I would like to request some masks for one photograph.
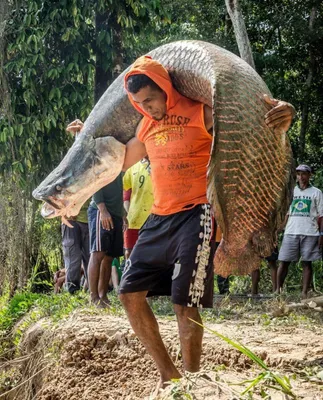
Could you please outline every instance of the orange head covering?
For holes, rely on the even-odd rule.
[[[168,72],[162,64],[148,56],[142,56],[135,61],[130,70],[125,76],[125,89],[128,91],[127,82],[128,78],[133,75],[137,75],[142,74],[147,76],[155,82],[166,94],[167,98],[166,102],[167,110],[168,112],[176,104],[180,97],[180,95],[175,89],[172,84],[172,82]],[[129,92],[128,92],[128,96],[130,101],[134,108],[142,114],[151,119],[151,116],[144,111],[138,104],[133,101],[132,97]]]

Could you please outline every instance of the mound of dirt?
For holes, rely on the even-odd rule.
[[[133,333],[126,319],[105,314],[95,315],[75,313],[70,318],[54,329],[47,338],[47,353],[44,357],[48,366],[42,373],[42,386],[34,390],[35,399],[44,400],[98,400],[113,399],[132,400],[149,398],[154,390],[158,379],[158,373],[152,360]],[[263,359],[270,367],[283,373],[296,372],[307,366],[322,365],[323,343],[321,339],[323,331],[315,332],[299,328],[279,327],[275,330],[259,325],[254,326],[246,321],[231,321],[220,324],[207,325],[211,328],[232,339],[241,341]],[[189,393],[197,399],[219,399],[224,400],[238,398],[235,394],[242,391],[243,387],[232,388],[231,383],[238,383],[245,379],[255,378],[259,372],[250,360],[209,332],[205,332],[202,360],[202,370],[211,372],[198,374],[181,383],[176,383],[167,389],[160,395],[160,399],[183,398],[180,394]],[[181,368],[180,349],[176,321],[163,319],[159,321],[161,333],[167,348],[178,367]],[[293,389],[300,399],[317,400],[323,399],[322,386],[303,380],[292,381]],[[29,352],[35,351],[39,342],[39,330],[38,332],[27,336],[24,343]],[[283,399],[282,394],[278,393],[270,398]],[[24,400],[28,397],[18,397]],[[254,399],[261,398],[255,395]]]

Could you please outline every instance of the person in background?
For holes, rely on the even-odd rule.
[[[277,292],[277,272],[278,268],[277,264],[278,256],[278,248],[276,248],[270,256],[265,258],[266,262],[267,261],[271,271],[271,276],[273,292]],[[259,294],[260,271],[260,269],[259,268],[251,273],[252,285],[251,293],[253,297]]]
[[[81,283],[81,277],[82,261],[86,280],[87,280],[88,265],[90,256],[89,251],[89,232],[87,214],[87,209],[89,205],[89,200],[82,207],[79,214],[75,217],[69,219],[69,223],[74,227],[72,228],[66,225],[62,224],[62,243],[65,268],[65,286],[69,293],[73,294],[80,289]],[[66,131],[72,134],[76,141],[81,128],[79,124],[79,120],[77,120],[67,126]]]
[[[122,189],[122,174],[118,174],[120,175],[112,182],[104,187],[94,194],[88,210],[88,215],[90,227],[90,233],[91,253],[89,265],[89,285],[91,301],[101,307],[106,307],[109,303],[107,296],[108,291],[113,259],[123,255],[123,212]]]
[[[280,262],[277,277],[277,292],[280,293],[287,275],[290,262],[297,262],[302,256],[303,277],[302,294],[302,298],[307,298],[309,288],[310,288],[312,277],[312,262],[321,258],[321,252],[323,244],[323,196],[322,191],[310,184],[311,168],[307,165],[303,164],[296,167],[297,179],[297,185],[294,189],[294,193],[292,203],[289,210],[282,245],[280,249],[278,258]]]
[[[144,158],[127,170],[123,178],[124,198],[124,207],[126,212],[127,228],[125,231],[124,237],[125,259],[128,259],[134,246],[138,239],[139,230],[142,228],[150,213],[153,202],[153,195],[152,184],[150,174],[150,163],[148,158]]]
[[[107,307],[109,303],[107,295],[109,288],[113,259],[123,255],[123,220],[122,179],[122,172],[118,177],[112,182],[101,189],[93,195],[92,200],[88,209],[88,216],[90,235],[90,258],[88,270],[88,277],[91,302],[100,307]],[[75,129],[82,130],[83,124],[80,120],[76,120],[70,125]]]

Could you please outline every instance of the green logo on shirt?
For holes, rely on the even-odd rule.
[[[310,216],[311,202],[313,201],[310,199],[294,199],[291,206],[291,215],[296,216]]]

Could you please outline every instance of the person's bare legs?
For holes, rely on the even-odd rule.
[[[118,292],[119,284],[119,277],[118,273],[117,268],[116,266],[112,265],[111,270],[110,286],[112,286],[116,292],[116,293]]]
[[[277,266],[277,262],[274,260],[270,260],[272,261],[268,261],[269,266],[271,271],[271,276],[273,292],[276,292],[277,290],[277,270],[278,270]]]
[[[174,304],[174,310],[176,314],[178,324],[184,370],[190,372],[195,372],[199,371],[200,367],[200,363],[202,347],[203,328],[195,323],[189,320],[189,318],[201,324],[202,322],[198,309],[195,307],[187,307]]]
[[[312,262],[307,262],[303,261],[302,263],[303,271],[303,278],[302,293],[301,295],[302,299],[306,299],[308,294],[308,291],[310,287],[312,280]]]
[[[131,253],[133,249],[134,248],[127,248],[126,250],[125,248],[124,255],[125,259],[128,260],[126,259],[130,258]]]
[[[154,360],[160,374],[162,384],[174,378],[180,378],[181,376],[170,357],[160,336],[158,324],[154,315],[146,300],[147,291],[141,292],[120,294],[119,297],[126,311],[130,323],[134,331],[148,352]]]
[[[88,268],[89,286],[91,302],[95,303],[96,304],[100,301],[99,292],[98,288],[99,288],[100,266],[103,259],[106,253],[97,251],[91,253]]]
[[[101,261],[100,266],[100,274],[98,284],[98,292],[100,299],[100,305],[105,306],[107,306],[109,303],[107,296],[111,274],[111,272],[113,257],[105,255]]]
[[[288,273],[288,268],[290,263],[291,262],[281,261],[278,268],[277,273],[277,286],[276,293],[281,293],[283,285]]]
[[[260,269],[259,269],[252,271],[251,275],[252,285],[251,293],[253,296],[258,294],[258,288],[260,280]]]

